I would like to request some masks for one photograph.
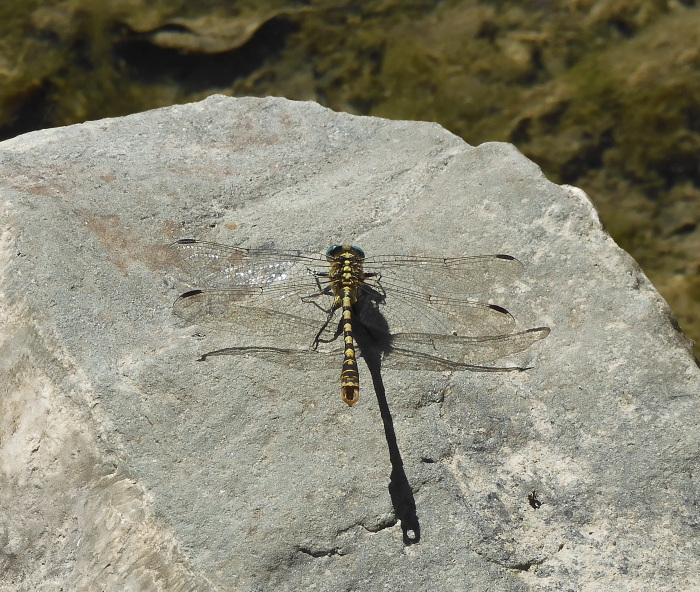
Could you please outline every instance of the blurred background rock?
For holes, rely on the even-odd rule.
[[[211,94],[275,96],[314,101],[338,111],[392,118],[436,121],[472,145],[490,141],[511,141],[555,182],[580,186],[591,196],[613,238],[636,259],[671,306],[688,338],[700,340],[700,10],[695,0],[526,0],[521,2],[473,0],[313,0],[169,1],[148,0],[4,0],[0,6],[0,139],[7,139],[29,131],[131,113],[157,107],[199,100]],[[464,253],[478,253],[478,245],[464,245]]]

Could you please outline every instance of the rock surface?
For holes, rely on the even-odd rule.
[[[0,582],[1,590],[679,590],[694,586],[700,569],[700,490],[698,486],[700,371],[668,308],[633,260],[609,238],[583,192],[552,184],[510,145],[491,143],[473,148],[435,124],[356,117],[282,99],[233,99],[217,96],[198,103],[30,134],[0,144],[1,265]],[[315,254],[336,243],[359,244],[367,254],[401,253],[446,256],[509,253],[525,263],[525,274],[512,285],[482,296],[511,310],[521,330],[547,324],[552,335],[504,362],[531,367],[521,374],[387,370],[381,375],[393,424],[373,392],[365,367],[361,403],[349,408],[339,399],[338,366],[324,370],[287,367],[260,358],[223,356],[196,362],[201,353],[236,343],[235,328],[188,327],[172,313],[172,303],[185,286],[168,243],[189,236],[237,245],[301,249]]]

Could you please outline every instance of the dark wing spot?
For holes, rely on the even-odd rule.
[[[500,313],[511,316],[510,315],[510,314],[505,308],[495,305],[490,304],[489,307],[493,310]]]

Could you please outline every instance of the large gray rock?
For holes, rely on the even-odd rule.
[[[471,147],[435,124],[391,121],[334,113],[309,102],[212,97],[200,103],[29,134],[0,145],[2,361],[0,579],[2,590],[674,590],[696,587],[700,567],[700,491],[698,487],[700,371],[667,306],[632,259],[608,237],[584,193],[552,184],[510,145],[494,143]],[[189,236],[237,245],[323,252],[331,243],[358,243],[367,253],[448,256],[507,253],[524,262],[525,272],[516,282],[480,296],[513,312],[518,330],[547,325],[550,337],[494,363],[530,367],[522,373],[383,369],[375,386],[361,362],[361,402],[350,408],[340,400],[339,359],[318,367],[316,353],[291,357],[222,356],[196,361],[206,351],[243,344],[235,325],[189,325],[173,313],[172,303],[187,286],[170,242]],[[286,349],[299,345],[281,331],[270,345]]]

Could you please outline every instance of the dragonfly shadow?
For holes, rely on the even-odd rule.
[[[401,456],[381,374],[381,360],[391,349],[391,334],[387,323],[377,307],[365,304],[358,315],[361,322],[357,324],[354,335],[370,374],[377,399],[389,452],[392,469],[388,488],[396,517],[400,522],[403,534],[403,541],[406,546],[420,542],[420,526],[413,492],[405,472]]]
[[[405,546],[420,542],[420,527],[412,490],[405,472],[397,440],[381,374],[382,358],[388,355],[392,350],[391,344],[392,336],[387,322],[379,309],[383,297],[375,292],[368,292],[362,296],[354,309],[355,329],[353,335],[370,374],[377,399],[386,438],[392,470],[388,489],[396,518],[400,521]],[[302,351],[265,346],[257,347],[248,346],[223,348],[202,354],[198,361],[204,361],[211,357],[229,355],[249,355],[275,362],[296,360],[293,365],[301,367],[308,365],[315,360],[323,362],[321,367],[328,366],[328,356],[308,350]],[[342,336],[342,329],[340,324],[335,338]]]

